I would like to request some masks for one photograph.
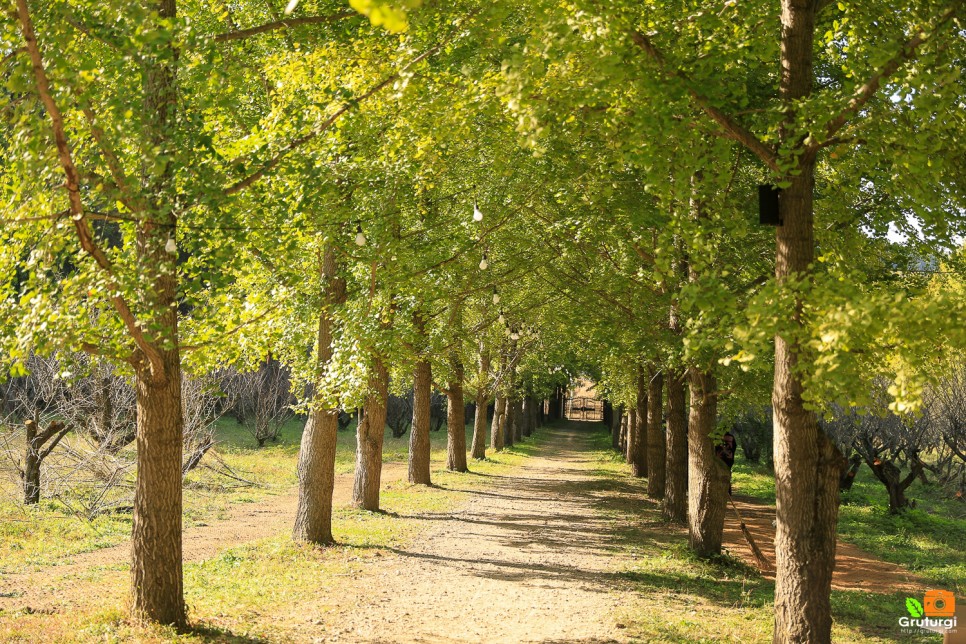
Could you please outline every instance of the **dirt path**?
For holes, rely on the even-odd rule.
[[[832,589],[852,591],[883,592],[884,588],[891,592],[903,591],[920,592],[925,588],[925,583],[907,570],[896,564],[885,562],[851,544],[839,540],[836,547],[836,563],[832,581]],[[776,516],[775,507],[762,504],[751,498],[736,496],[735,503],[756,543],[774,567],[775,557],[774,542],[776,529],[772,524]],[[752,552],[741,531],[740,523],[729,505],[725,521],[724,544],[727,549],[750,565],[756,566]],[[762,572],[764,577],[774,581],[774,570]]]
[[[605,642],[626,641],[611,615],[617,603],[619,580],[613,573],[618,550],[610,521],[599,508],[617,493],[592,471],[596,463],[586,457],[591,443],[586,433],[573,429],[545,429],[550,435],[546,445],[513,476],[493,477],[483,490],[468,490],[472,500],[457,512],[422,516],[431,525],[415,544],[396,550],[354,582],[341,588],[338,597],[312,607],[331,642]]]
[[[16,610],[27,605],[34,611],[52,610],[56,605],[77,603],[84,597],[85,589],[76,585],[62,583],[68,578],[93,568],[126,565],[130,558],[130,540],[117,545],[67,557],[63,562],[33,572],[9,575],[0,574],[0,610]],[[291,530],[297,507],[297,491],[293,488],[284,493],[259,502],[234,506],[228,518],[185,529],[183,536],[183,557],[186,562],[201,561],[216,555],[224,549]],[[334,506],[347,506],[351,498],[354,477],[350,474],[337,475],[333,499]],[[382,483],[391,483],[405,479],[407,466],[402,463],[387,463],[383,465]]]

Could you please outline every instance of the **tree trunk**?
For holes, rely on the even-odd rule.
[[[40,468],[41,464],[40,451],[37,445],[38,425],[32,420],[27,420],[26,425],[26,446],[23,487],[24,493],[24,503],[29,505],[39,503],[40,497]]]
[[[414,374],[412,425],[410,435],[408,473],[409,483],[431,485],[430,466],[430,418],[432,391],[432,374],[431,365],[428,361],[422,360],[416,363]]]
[[[334,543],[331,527],[332,507],[335,474],[334,470],[339,420],[339,409],[325,407],[320,400],[315,399],[302,435],[298,460],[298,503],[293,533],[293,540],[324,545]],[[334,248],[328,243],[323,251],[322,274],[325,302],[320,313],[317,343],[317,379],[323,376],[332,358],[333,308],[345,302],[345,282],[336,275],[337,268]]]
[[[665,474],[666,442],[662,420],[663,412],[663,375],[661,371],[650,370],[648,384],[647,409],[647,439],[646,443],[648,472],[647,493],[650,498],[661,500],[664,496],[666,481]]]
[[[629,427],[630,417],[633,409],[628,409],[623,415],[621,420],[618,451],[624,456],[626,461],[627,447],[627,440],[629,432]]]
[[[672,371],[668,373],[667,384],[666,475],[664,500],[662,506],[662,514],[667,521],[683,524],[687,521],[688,460],[688,429],[686,413],[684,373]]]
[[[813,413],[804,407],[802,382],[798,373],[799,345],[776,335],[773,406],[777,520],[776,539],[775,642],[799,642],[822,643],[831,641],[830,585],[834,564],[838,510],[839,456],[835,447],[820,429]],[[779,96],[788,109],[780,133],[781,145],[790,152],[802,146],[802,134],[794,129],[796,117],[794,104],[811,93],[813,78],[813,55],[816,3],[811,0],[781,0],[781,74]],[[807,275],[814,257],[813,206],[815,160],[813,152],[805,152],[798,157],[797,169],[784,179],[791,184],[779,195],[781,224],[776,230],[776,277],[780,284],[792,277]],[[794,321],[801,325],[800,303]]]
[[[463,386],[464,370],[462,363],[455,357],[451,357],[450,363],[452,377],[447,386],[447,469],[451,471],[467,472],[465,413],[466,411]],[[475,448],[475,427],[474,429],[474,450]]]
[[[386,405],[388,394],[388,372],[381,358],[376,357],[372,366],[369,381],[370,392],[365,401],[362,419],[357,429],[357,452],[352,502],[354,506],[371,511],[379,511],[379,500],[383,445],[386,421]]]
[[[472,443],[472,458],[479,460],[485,459],[487,416],[487,399],[484,393],[480,392],[476,398],[476,407],[474,419],[474,429]]]
[[[476,407],[474,419],[474,429],[472,443],[472,458],[479,460],[485,459],[486,437],[486,429],[488,417],[488,397],[486,387],[489,376],[490,357],[485,351],[480,354],[480,375],[479,386],[476,396]]]
[[[535,411],[536,402],[533,396],[529,395],[522,400],[522,412],[523,424],[522,433],[524,437],[530,437],[535,429],[536,421],[536,409]]]
[[[177,307],[178,275],[173,255],[165,250],[169,240],[176,239],[175,185],[169,163],[144,163],[143,184],[149,205],[149,223],[139,224],[136,237],[137,251],[142,273],[140,298],[149,312],[140,320],[145,329],[152,329],[153,349],[159,354],[152,366],[143,351],[135,359],[137,471],[132,528],[132,612],[136,617],[184,628],[187,623],[183,592],[182,557],[182,485],[183,415],[181,399],[181,373]],[[163,159],[174,147],[178,96],[176,76],[177,54],[172,38],[144,60],[142,74],[145,135],[143,154],[152,159]],[[177,21],[176,0],[157,0],[153,4],[160,21]]]
[[[635,410],[633,431],[628,435],[633,437],[633,444],[629,444],[629,458],[634,476],[642,478],[647,476],[648,472],[647,453],[647,406],[648,383],[647,372],[641,364],[638,371],[637,386],[637,400]]]
[[[721,553],[724,520],[726,508],[728,479],[728,468],[715,452],[715,446],[711,435],[715,429],[717,417],[717,385],[713,374],[693,368],[688,371],[691,394],[690,418],[688,424],[689,479],[688,492],[689,545],[696,554],[703,557],[715,556]]]
[[[514,403],[514,412],[513,414],[514,422],[512,430],[513,439],[515,443],[522,442],[523,436],[523,428],[525,423],[524,410],[524,403],[523,398],[518,398]]]
[[[611,432],[612,448],[616,450],[620,450],[621,436],[621,427],[623,420],[623,406],[618,406],[613,409],[613,413],[611,421]]]
[[[132,575],[133,613],[153,621],[182,627],[186,626],[186,612],[183,597],[182,556],[182,483],[181,479],[183,422],[181,400],[181,376],[179,352],[176,343],[174,349],[160,350],[164,364],[164,377],[160,379],[145,364],[136,370],[137,444],[137,466],[132,533]],[[165,316],[171,328],[177,329],[176,308],[172,307]]]
[[[509,399],[506,402],[505,414],[503,422],[504,432],[504,447],[510,447],[514,446],[516,434],[515,429],[518,417],[518,407],[517,400]]]
[[[897,514],[903,509],[910,505],[908,500],[905,496],[905,491],[922,472],[922,466],[918,464],[918,459],[913,460],[910,472],[905,479],[901,479],[901,470],[890,460],[883,458],[876,457],[866,462],[876,477],[886,488],[889,499],[889,514]]]
[[[495,398],[494,411],[490,432],[491,436],[491,449],[498,451],[504,449],[504,420],[506,413],[507,403],[506,399],[503,395],[498,393]]]
[[[625,459],[631,466],[632,472],[636,472],[637,468],[635,464],[638,450],[637,407],[635,406],[628,411],[625,438]]]

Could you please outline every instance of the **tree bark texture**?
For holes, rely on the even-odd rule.
[[[412,427],[410,433],[408,472],[409,483],[431,485],[430,464],[430,416],[432,392],[432,375],[431,364],[426,360],[420,360],[416,365],[414,371]]]
[[[661,500],[664,496],[666,481],[666,442],[663,424],[663,372],[653,369],[649,373],[647,403],[647,439],[646,443],[648,471],[647,493],[650,498]]]
[[[518,407],[517,400],[513,399],[507,399],[506,403],[504,419],[503,418],[504,438],[504,447],[512,447],[515,442],[515,428],[518,421]]]
[[[495,398],[494,409],[490,433],[491,435],[491,449],[498,451],[504,449],[504,429],[507,404],[507,400],[503,395],[498,393]]]
[[[686,411],[685,376],[683,372],[671,370],[666,378],[667,396],[666,458],[665,496],[662,505],[662,513],[665,519],[674,523],[685,524],[687,519],[688,459],[688,429]]]
[[[529,438],[532,434],[536,426],[536,399],[531,395],[527,395],[522,402],[523,407],[522,412],[522,416],[524,421],[522,431],[522,435]]]
[[[803,402],[803,384],[797,372],[800,346],[776,335],[773,404],[777,523],[775,546],[776,557],[775,618],[774,641],[784,643],[800,642],[821,643],[831,642],[831,618],[830,595],[835,553],[838,512],[838,487],[840,455]],[[811,94],[813,81],[813,58],[816,3],[811,0],[781,0],[781,72],[779,96],[788,109],[780,134],[782,146],[790,150],[803,146],[802,135],[793,129],[795,118],[794,103]],[[799,155],[797,168],[785,178],[791,184],[780,194],[779,211],[782,223],[776,230],[776,277],[780,284],[792,277],[806,275],[814,258],[814,210],[813,206],[815,159],[812,151]],[[794,320],[801,325],[800,304]]]
[[[22,473],[23,481],[24,503],[30,505],[39,503],[41,488],[41,465],[68,431],[68,427],[62,421],[51,421],[46,430],[41,431],[35,420],[30,419],[25,422],[26,438],[25,461],[24,469]]]
[[[689,545],[696,554],[703,557],[715,556],[721,553],[724,519],[726,510],[728,478],[728,468],[716,454],[714,442],[711,435],[715,429],[717,417],[717,385],[713,374],[693,368],[688,372],[691,395],[690,417],[688,424],[689,479],[688,494]]]
[[[298,478],[298,503],[293,533],[293,540],[323,545],[334,543],[332,532],[332,501],[335,478],[334,470],[336,453],[339,412],[338,408],[325,408],[315,400],[302,435],[297,468]],[[333,308],[345,302],[345,282],[337,276],[337,268],[334,248],[330,245],[325,246],[322,262],[322,277],[325,299],[319,315],[319,326],[317,342],[317,377],[322,378],[333,356]]]
[[[624,455],[626,460],[628,427],[631,410],[623,411],[620,422],[617,451]]]
[[[479,460],[485,459],[486,437],[486,431],[488,416],[488,396],[485,383],[488,378],[490,363],[490,357],[486,352],[482,352],[480,358],[480,382],[476,397],[476,407],[474,419],[474,429],[472,441],[472,458]]]
[[[183,628],[187,622],[183,593],[182,558],[182,468],[183,430],[180,357],[176,344],[174,349],[160,350],[164,364],[164,377],[159,379],[146,364],[136,370],[137,447],[137,468],[132,533],[132,609],[135,615],[154,621]],[[166,315],[169,329],[177,329],[177,310],[173,306]]]
[[[143,292],[139,296],[152,313],[141,322],[156,330],[152,344],[156,355],[153,362],[143,349],[135,360],[137,472],[132,529],[132,612],[137,617],[185,628],[187,621],[183,593],[182,556],[182,480],[183,420],[177,299],[178,279],[172,255],[165,250],[168,240],[177,238],[175,229],[177,213],[171,210],[175,188],[170,165],[144,164],[142,181],[152,222],[139,225],[136,237]],[[145,133],[144,153],[155,158],[171,153],[176,125],[177,87],[176,75],[177,51],[171,39],[156,47],[155,55],[147,56],[143,65],[143,109]],[[160,20],[177,20],[176,0],[157,0],[153,5]]]
[[[388,372],[381,358],[377,357],[373,362],[369,379],[370,392],[366,397],[362,419],[357,428],[357,452],[352,502],[354,506],[371,511],[379,511],[379,502],[383,444],[386,422],[386,406],[388,394]]]
[[[463,386],[464,372],[463,364],[453,356],[450,361],[452,376],[447,386],[447,469],[451,471],[464,472],[468,471],[467,460],[465,418],[466,409]]]
[[[647,461],[648,451],[647,445],[648,375],[647,371],[642,364],[638,369],[637,388],[637,399],[634,417],[635,421],[632,434],[634,442],[632,447],[629,447],[630,461],[634,476],[642,478],[648,476],[648,465]]]
[[[637,409],[636,405],[628,411],[625,438],[625,459],[631,466],[632,472],[636,472],[637,468],[635,462],[638,452],[638,434]]]
[[[485,459],[487,418],[487,399],[484,393],[478,393],[476,399],[476,408],[474,418],[474,429],[472,441],[472,451],[471,455],[473,459],[480,460]]]
[[[612,448],[619,451],[620,445],[621,424],[623,419],[623,406],[617,406],[613,408],[610,427]]]

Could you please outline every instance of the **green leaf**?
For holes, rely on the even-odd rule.
[[[906,607],[910,615],[914,618],[919,618],[924,614],[924,610],[922,604],[917,600],[913,598],[906,598]]]

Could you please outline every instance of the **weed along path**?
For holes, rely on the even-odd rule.
[[[471,500],[456,511],[418,516],[429,527],[414,544],[389,551],[383,560],[340,589],[339,596],[324,598],[313,609],[331,641],[368,642],[600,642],[625,641],[614,616],[620,579],[613,572],[619,552],[613,537],[613,520],[600,511],[609,496],[619,494],[644,495],[634,481],[618,490],[595,474],[596,460],[590,457],[591,435],[575,428],[544,428],[544,442],[512,475],[491,477],[481,489],[466,490]]]

